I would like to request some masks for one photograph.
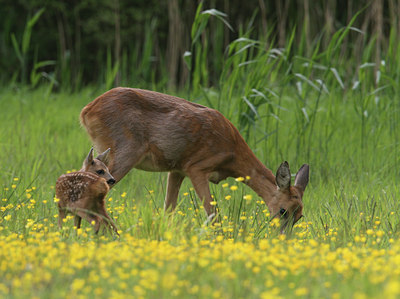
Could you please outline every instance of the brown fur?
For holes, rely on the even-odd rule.
[[[246,182],[258,195],[262,197],[274,216],[283,208],[298,221],[302,214],[302,197],[306,184],[290,187],[290,183],[284,188],[277,188],[274,174],[259,161],[232,123],[216,110],[168,95],[146,90],[127,88],[115,88],[100,96],[83,108],[80,117],[82,122],[98,152],[111,147],[108,166],[117,183],[133,168],[151,171],[169,171],[165,208],[174,210],[181,184],[185,176],[189,177],[198,195],[203,201],[208,216],[215,212],[212,204],[208,181],[216,183],[228,177],[251,176],[250,180]],[[303,171],[298,175],[303,183],[308,181],[308,168],[306,164]]]
[[[105,198],[109,190],[109,186],[107,182],[115,182],[108,169],[103,162],[98,159],[101,155],[97,158],[93,158],[93,151],[91,150],[80,171],[61,175],[56,182],[56,197],[60,200],[58,201],[59,217],[59,227],[62,227],[63,220],[68,212],[75,215],[75,225],[80,229],[81,218],[86,219],[90,224],[93,220],[96,234],[101,225],[108,226],[108,223],[118,235],[116,226],[106,211],[105,204]],[[96,173],[100,172],[101,176]]]

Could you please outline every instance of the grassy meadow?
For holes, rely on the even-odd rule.
[[[79,112],[86,104],[105,91],[105,87],[88,87],[74,93],[65,91],[51,92],[51,86],[42,85],[38,88],[3,86],[0,90],[0,223],[0,296],[4,298],[77,298],[81,297],[116,298],[376,298],[398,298],[400,294],[399,116],[400,112],[397,42],[391,39],[387,57],[378,65],[372,62],[371,44],[366,44],[361,62],[343,56],[342,39],[350,31],[348,26],[336,34],[327,49],[307,55],[291,48],[291,39],[286,49],[270,49],[262,42],[243,37],[231,43],[223,60],[219,84],[211,88],[203,88],[201,82],[205,71],[201,67],[205,54],[198,50],[195,57],[198,67],[191,74],[193,83],[190,90],[170,91],[156,85],[130,87],[149,88],[183,97],[219,110],[235,124],[260,160],[274,172],[282,161],[287,160],[294,175],[304,162],[310,165],[310,181],[304,196],[304,216],[289,234],[277,234],[278,221],[270,220],[268,209],[260,198],[237,179],[232,178],[210,187],[223,221],[214,225],[209,224],[189,181],[185,180],[179,195],[177,211],[167,216],[162,210],[166,186],[166,173],[150,173],[132,170],[107,196],[107,207],[120,231],[120,237],[104,234],[95,235],[90,224],[84,222],[81,229],[74,228],[72,216],[67,219],[61,232],[57,226],[57,211],[54,196],[54,186],[58,176],[68,171],[79,169],[91,146],[89,139],[79,123]]]

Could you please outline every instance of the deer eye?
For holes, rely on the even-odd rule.
[[[282,208],[280,210],[280,214],[283,215],[286,213],[286,210]]]
[[[97,170],[96,173],[100,175],[103,175],[105,173],[103,169],[99,169],[101,170]]]

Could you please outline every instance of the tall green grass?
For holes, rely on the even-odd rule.
[[[352,29],[352,22],[337,32],[325,51],[320,50],[319,40],[315,41],[315,51],[309,55],[294,47],[295,30],[291,35],[284,49],[273,48],[262,39],[256,41],[244,29],[221,55],[220,70],[212,75],[218,77],[217,84],[209,87],[207,64],[209,49],[200,45],[196,33],[207,35],[207,18],[225,16],[213,11],[203,15],[199,9],[190,56],[186,55],[191,75],[191,85],[175,94],[219,110],[234,123],[261,161],[274,172],[283,160],[289,161],[293,175],[304,162],[310,165],[310,182],[304,194],[304,218],[288,233],[282,256],[299,242],[314,253],[313,246],[326,245],[340,255],[336,259],[342,261],[341,254],[350,248],[362,247],[375,253],[387,254],[400,235],[399,168],[399,91],[398,42],[393,31],[388,51],[379,66],[373,63],[373,38],[366,41],[362,62],[345,55],[344,40]],[[211,226],[189,181],[185,180],[180,192],[176,213],[164,214],[163,207],[167,173],[152,173],[133,170],[107,195],[106,202],[109,213],[114,217],[121,232],[121,238],[95,236],[88,223],[83,223],[83,230],[75,230],[72,219],[66,221],[59,237],[49,234],[58,231],[56,205],[53,201],[55,180],[63,173],[79,168],[92,144],[79,123],[79,113],[84,106],[111,86],[117,71],[127,75],[134,56],[123,51],[121,64],[113,62],[109,53],[103,83],[96,87],[87,87],[78,92],[52,92],[54,82],[38,87],[5,87],[0,90],[0,224],[0,235],[29,240],[33,243],[47,242],[46,235],[61,247],[76,248],[76,243],[100,246],[107,244],[118,254],[119,246],[124,249],[135,240],[163,240],[179,249],[182,244],[210,244],[202,242],[230,240],[245,247],[254,243],[258,249],[281,239],[266,207],[253,191],[232,178],[211,187],[222,221]],[[360,289],[359,282],[375,295],[386,282],[374,286],[359,270],[353,270],[342,286],[344,274],[335,273],[317,279],[309,273],[276,279],[280,287],[286,290],[288,285],[305,286],[310,290],[309,297],[331,296],[334,290],[327,290],[329,284],[335,285],[335,291],[347,297],[352,296]],[[154,74],[149,61],[138,63],[139,71],[131,75],[138,80],[134,87],[150,87],[161,92],[163,84],[151,83]],[[250,297],[255,297],[272,282],[260,280],[255,273],[243,271],[241,263],[234,273],[252,280]],[[58,285],[61,276],[56,269],[53,274],[54,292],[63,294],[71,290]],[[202,277],[201,287],[212,285],[213,276],[204,276],[204,269],[187,272]],[[238,294],[245,295],[242,287],[232,293],[231,284],[220,286],[229,295]],[[152,46],[149,40],[144,46],[151,53]],[[262,270],[264,277],[273,277],[271,273]],[[37,293],[51,295],[39,287]],[[89,275],[83,270],[78,274],[85,278]],[[198,279],[181,275],[191,282]],[[70,275],[70,284],[77,277]],[[16,280],[10,275],[9,284]],[[94,271],[102,268],[95,264]],[[130,281],[133,288],[138,282]],[[158,266],[146,264],[151,269]]]
[[[207,70],[209,50],[201,41],[207,40],[207,26],[209,18],[218,18],[221,22],[220,31],[225,26],[230,27],[225,14],[215,10],[203,11],[200,4],[192,30],[192,49],[186,56],[191,75],[189,93],[192,100],[219,110],[235,124],[259,158],[274,171],[283,160],[289,160],[293,172],[304,163],[309,163],[311,168],[311,183],[305,195],[305,213],[315,225],[325,226],[336,219],[342,219],[344,213],[357,213],[370,206],[363,205],[366,197],[374,202],[383,214],[386,205],[398,207],[394,201],[399,161],[398,149],[399,137],[398,127],[399,103],[395,100],[399,93],[398,83],[399,79],[398,68],[392,66],[398,59],[397,42],[393,31],[387,53],[379,67],[372,63],[374,38],[366,39],[362,62],[355,61],[343,54],[346,36],[351,32],[362,33],[352,27],[356,14],[349,24],[336,32],[324,51],[320,50],[320,40],[315,40],[315,51],[308,56],[301,48],[294,48],[295,30],[291,34],[284,49],[270,47],[265,41],[250,38],[251,29],[239,31],[239,37],[231,43],[223,53],[217,86],[208,87]],[[90,145],[88,138],[80,128],[78,120],[79,112],[84,105],[112,86],[117,72],[121,71],[124,79],[130,71],[126,65],[138,64],[137,74],[150,83],[152,76],[150,61],[152,47],[150,38],[154,25],[149,24],[143,50],[149,59],[133,63],[129,54],[124,51],[121,63],[112,61],[111,54],[107,52],[107,68],[104,74],[105,84],[101,89],[87,88],[78,93],[51,93],[52,84],[33,91],[26,88],[2,89],[0,105],[3,124],[0,134],[3,149],[0,154],[2,168],[1,177],[6,184],[14,177],[21,177],[20,183],[27,187],[33,184],[46,188],[54,183],[58,175],[72,168],[78,169]],[[154,210],[159,210],[165,191],[165,174],[150,174],[134,171],[113,190],[134,192],[130,195],[140,198],[146,195],[147,190],[154,190],[156,195],[152,200]],[[241,196],[236,199],[240,211],[235,213],[235,203],[221,204],[221,210],[231,218],[243,209]],[[192,191],[190,200],[182,200],[182,210],[198,205]],[[218,186],[213,189],[216,198],[224,198],[224,192]],[[183,90],[177,93],[186,98],[187,93]],[[51,191],[46,189],[45,195],[50,197]],[[343,210],[345,206],[350,206],[347,212]],[[186,184],[181,193],[190,186]]]
[[[380,226],[388,232],[387,239],[398,234],[400,222],[391,212],[397,213],[400,207],[397,200],[398,192],[396,181],[398,157],[396,153],[398,133],[395,129],[398,106],[393,100],[396,90],[387,88],[381,91],[373,89],[367,93],[362,90],[366,88],[361,80],[359,87],[343,89],[335,85],[326,86],[327,92],[315,87],[319,80],[297,75],[287,77],[288,87],[279,86],[279,79],[270,83],[270,87],[257,86],[244,95],[246,88],[239,89],[239,81],[233,81],[239,91],[233,92],[229,98],[223,98],[216,90],[206,90],[194,99],[199,103],[220,108],[241,131],[256,154],[274,172],[283,160],[289,160],[293,174],[304,163],[309,163],[311,170],[310,183],[304,196],[305,221],[311,223],[315,238],[324,238],[324,230],[335,229],[341,237],[336,246],[352,240],[356,236],[374,226],[375,216],[382,220]],[[3,182],[2,197],[8,198],[15,203],[30,201],[24,196],[25,190],[35,186],[37,199],[52,201],[54,194],[53,186],[58,176],[68,170],[79,169],[91,145],[79,122],[79,112],[86,104],[105,90],[88,88],[77,94],[54,94],[45,88],[34,90],[23,89],[5,89],[1,91],[0,111],[3,124],[0,130],[1,149],[0,153],[1,169],[0,176]],[[188,238],[195,232],[201,236],[208,237],[208,233],[203,231],[206,217],[188,179],[183,185],[179,198],[179,213],[172,217],[164,215],[162,209],[166,186],[166,174],[134,170],[111,191],[109,205],[117,207],[122,203],[127,207],[117,221],[122,224],[121,229],[134,233],[139,237],[159,239],[173,226],[178,238]],[[219,230],[227,236],[243,240],[250,235],[256,240],[264,237],[269,228],[269,217],[265,215],[266,208],[253,191],[229,178],[229,185],[238,185],[240,189],[233,191],[221,184],[210,186],[221,213],[226,220]],[[45,204],[43,208],[43,214],[36,214],[36,222],[48,218],[55,222],[56,207]],[[15,209],[6,213],[14,213],[16,230],[33,215],[22,215]],[[258,73],[260,63],[254,63],[255,70],[239,68],[254,78]],[[10,188],[15,177],[19,178],[16,189]],[[253,200],[249,201],[243,200],[243,195],[252,194]],[[360,68],[359,72],[367,72],[372,70]],[[259,59],[269,60],[263,54]],[[227,195],[231,196],[230,200],[225,199]],[[120,197],[126,191],[126,197]]]

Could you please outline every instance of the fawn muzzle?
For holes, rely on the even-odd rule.
[[[113,178],[109,179],[107,181],[108,186],[109,185],[114,185],[116,182],[117,181]]]

